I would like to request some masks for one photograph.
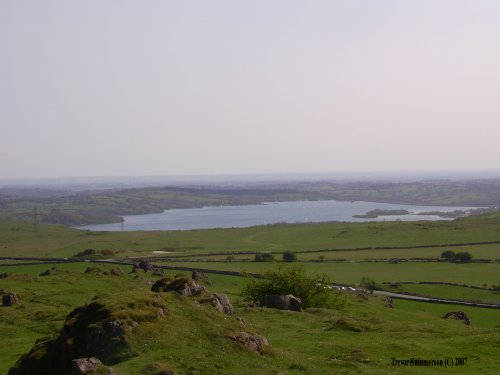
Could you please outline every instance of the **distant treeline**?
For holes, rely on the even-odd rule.
[[[313,200],[368,201],[386,203],[445,206],[478,206],[485,207],[500,206],[500,180],[487,179],[464,181],[429,181],[396,183],[384,182],[351,182],[347,183],[315,182],[271,183],[254,184],[248,187],[222,186],[151,187],[145,188],[87,191],[47,190],[31,188],[0,190],[0,215],[5,218],[17,220],[36,220],[42,222],[75,226],[80,225],[120,222],[123,215],[158,213],[166,209],[179,208],[195,208],[207,206],[256,204],[266,202]]]

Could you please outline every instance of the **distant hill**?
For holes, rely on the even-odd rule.
[[[0,217],[17,220],[33,220],[35,213],[40,222],[75,226],[80,225],[120,222],[123,215],[158,213],[166,209],[179,208],[194,208],[206,206],[255,204],[274,201],[323,200],[360,201],[441,206],[479,206],[484,207],[500,205],[500,179],[485,179],[483,180],[440,180],[409,182],[347,182],[343,183],[321,182],[312,182],[262,183],[245,186],[210,185],[180,186],[75,191],[32,188],[5,188],[0,190]]]

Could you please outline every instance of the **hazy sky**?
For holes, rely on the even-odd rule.
[[[23,177],[262,173],[500,168],[500,1],[469,0],[317,1],[264,0],[140,1],[111,0],[49,1],[0,0],[0,178]]]

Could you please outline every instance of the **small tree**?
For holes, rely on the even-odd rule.
[[[328,308],[342,308],[345,302],[341,293],[331,288],[331,280],[324,274],[320,275],[308,276],[303,266],[286,266],[280,268],[276,271],[268,271],[264,273],[260,279],[251,278],[242,291],[242,295],[246,301],[263,303],[265,296],[272,295],[283,295],[292,294],[301,299],[303,308],[313,307]]]
[[[442,258],[449,260],[451,260],[455,259],[455,254],[454,252],[450,250],[447,250],[442,252],[441,257]]]
[[[470,262],[472,258],[471,254],[468,252],[460,252],[455,255],[455,259],[456,261],[465,263],[466,262]]]
[[[373,280],[367,277],[362,277],[360,284],[361,287],[370,291],[371,293],[374,290],[379,288],[376,282]]]
[[[231,262],[235,261],[237,259],[232,255],[230,255],[226,257],[226,261]]]
[[[293,262],[297,261],[297,257],[295,253],[291,251],[285,251],[282,256],[282,260],[285,262]]]
[[[318,255],[318,258],[320,262],[324,262],[325,258],[325,256],[324,255],[320,255],[319,257]]]

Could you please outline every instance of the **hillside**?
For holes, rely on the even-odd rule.
[[[451,180],[441,180],[406,182],[300,182],[278,183],[264,182],[247,186],[215,186],[152,187],[129,189],[85,190],[81,191],[20,188],[4,188],[0,190],[0,211],[3,218],[32,221],[35,210],[40,222],[75,226],[79,225],[120,222],[123,215],[156,213],[175,208],[193,208],[207,206],[259,204],[263,202],[284,201],[317,200],[361,201],[440,206],[500,206],[500,180],[494,179],[455,181]]]
[[[304,374],[365,373],[382,374],[392,371],[408,373],[408,369],[392,367],[392,358],[404,359],[416,356],[420,358],[467,357],[469,361],[459,372],[493,374],[500,364],[498,357],[498,312],[488,309],[464,308],[473,323],[469,327],[458,321],[440,319],[450,307],[438,305],[421,305],[397,300],[393,309],[387,308],[382,297],[347,295],[347,306],[342,311],[311,308],[302,313],[262,308],[248,308],[238,295],[244,279],[225,276],[210,276],[213,286],[207,286],[211,292],[222,292],[228,295],[236,311],[232,316],[221,313],[208,304],[198,304],[195,297],[183,297],[174,292],[150,293],[150,281],[159,278],[148,273],[113,275],[85,273],[85,265],[67,265],[47,276],[36,276],[43,267],[10,267],[11,275],[0,280],[2,290],[16,291],[22,300],[18,306],[1,307],[0,326],[4,336],[0,357],[1,371],[5,372],[43,336],[50,336],[37,345],[30,355],[40,364],[47,360],[49,374],[68,373],[61,370],[61,355],[71,355],[71,344],[86,343],[85,333],[89,328],[100,329],[109,321],[118,321],[124,332],[119,333],[120,341],[112,346],[107,335],[94,336],[93,354],[97,353],[106,367],[112,367],[116,374]],[[241,331],[264,336],[270,343],[260,351],[252,350],[231,338]],[[448,372],[447,368],[435,367],[433,373]],[[80,345],[76,353],[85,354],[85,345]],[[23,374],[19,363],[18,370],[12,370],[11,374]],[[61,335],[72,340],[61,343]],[[40,367],[36,373],[44,374]]]

